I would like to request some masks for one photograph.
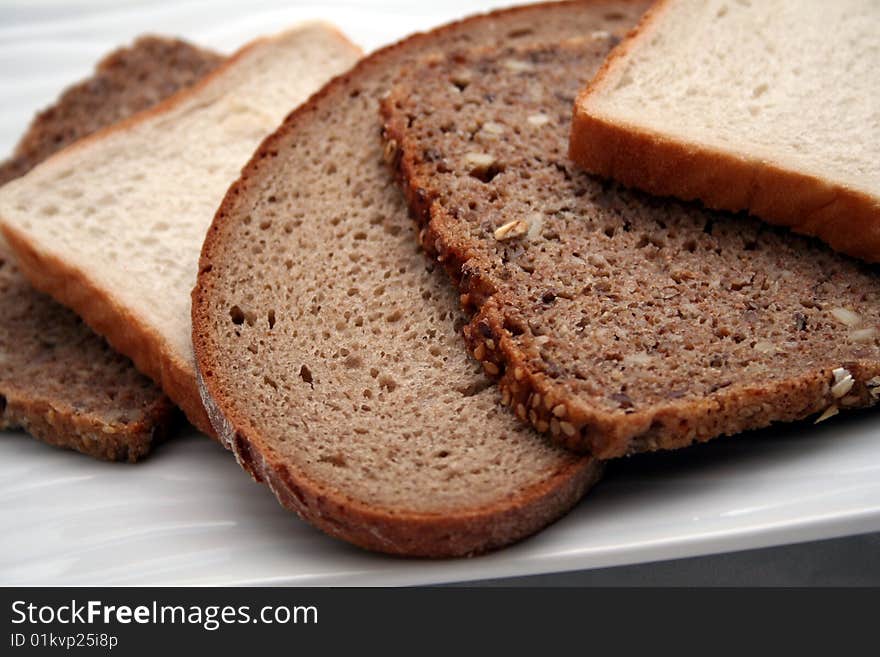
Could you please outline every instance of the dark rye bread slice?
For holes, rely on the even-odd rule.
[[[498,392],[462,348],[457,297],[442,274],[418,251],[414,226],[384,160],[377,104],[403,66],[430,51],[484,44],[556,40],[594,29],[627,30],[645,5],[614,1],[530,6],[468,19],[382,49],[327,85],[266,140],[226,196],[204,243],[197,286],[193,293],[193,337],[203,399],[217,433],[233,449],[245,470],[269,485],[282,504],[327,533],[368,549],[403,555],[438,557],[472,554],[499,547],[539,530],[573,506],[600,474],[596,461],[562,451],[519,423],[500,405]]]
[[[438,59],[413,70],[383,103],[389,158],[401,177],[412,210],[422,224],[421,240],[448,269],[475,314],[466,332],[469,347],[488,373],[499,376],[503,398],[517,416],[571,448],[605,459],[645,450],[675,448],[721,435],[875,403],[880,384],[880,280],[875,269],[834,253],[820,244],[740,216],[707,212],[692,206],[635,193],[588,176],[571,164],[566,155],[573,100],[578,90],[602,62],[611,44],[604,34],[583,41],[519,51],[508,48]]]
[[[176,415],[173,405],[147,378],[139,374],[128,359],[115,352],[69,310],[34,290],[19,270],[5,244],[0,245],[0,429],[25,429],[33,436],[55,446],[70,448],[101,459],[135,461],[148,453],[153,443],[165,434]],[[175,39],[143,36],[131,46],[112,52],[99,63],[94,76],[66,90],[55,104],[37,115],[9,161],[0,164],[0,183],[16,178],[65,145],[149,107],[200,79],[221,62],[223,57]]]

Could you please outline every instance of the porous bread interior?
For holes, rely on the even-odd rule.
[[[190,367],[195,378],[191,343],[190,294],[196,278],[198,254],[206,230],[223,195],[263,137],[279,124],[286,114],[330,77],[351,65],[358,55],[357,50],[324,24],[309,24],[257,44],[217,77],[170,110],[71,149],[4,187],[0,193],[0,217],[45,252],[60,257],[163,340],[165,348]]]
[[[548,444],[499,405],[499,393],[464,352],[459,331],[465,320],[458,310],[458,299],[440,267],[430,262],[418,248],[416,231],[383,157],[376,101],[391,85],[403,61],[389,56],[380,64],[361,70],[353,81],[333,86],[292,134],[273,144],[265,165],[218,226],[217,250],[210,254],[210,283],[203,315],[208,323],[198,338],[213,361],[201,365],[228,418],[233,418],[270,461],[279,463],[354,500],[393,513],[458,514],[484,505],[499,504],[583,460]],[[598,3],[572,19],[574,12],[548,12],[540,26],[513,25],[516,21],[480,24],[475,32],[459,31],[457,38],[462,47],[471,41],[555,39],[604,26],[609,29],[633,19],[642,6],[619,5],[623,12],[609,12]],[[452,45],[436,39],[437,50]]]
[[[880,95],[876,69],[880,56],[880,4],[871,0],[842,0],[838,2],[770,0],[674,0],[664,3],[654,20],[626,54],[612,64],[609,74],[586,99],[586,112],[629,128],[645,130],[686,143],[692,143],[797,170],[877,197],[880,193]]]
[[[702,211],[698,207],[628,191],[583,173],[566,157],[573,96],[601,62],[608,45],[592,42],[443,60],[406,78],[391,94],[386,105],[392,134],[400,139],[408,182],[415,194],[431,205],[431,230],[441,254],[461,268],[470,298],[497,308],[504,320],[504,333],[526,369],[554,387],[562,413],[577,404],[635,432],[645,431],[660,416],[688,436],[684,404],[711,418],[720,411],[737,413],[739,430],[776,418],[805,415],[814,401],[801,393],[808,376],[825,383],[825,404],[837,403],[828,392],[831,369],[857,363],[876,374],[880,365],[880,282],[876,270],[808,240],[742,216]],[[763,398],[778,381],[789,385],[791,405],[768,409]],[[744,392],[732,410],[701,402],[729,389]],[[860,387],[852,387],[852,397],[841,387],[842,404],[861,405],[874,401]]]
[[[396,194],[373,193],[389,184],[375,160],[382,155],[345,131],[360,111],[369,111],[373,102],[368,98],[335,115],[285,149],[286,165],[262,183],[263,191],[221,265],[222,291],[210,299],[211,339],[217,341],[227,370],[221,390],[248,419],[274,459],[289,464],[351,497],[381,508],[437,513],[490,502],[550,476],[575,458],[552,447],[521,425],[498,402],[498,392],[465,353],[458,330],[464,321],[456,309],[458,299],[441,270],[429,264],[417,248],[415,230]],[[301,167],[325,149],[358,171],[342,189],[317,166]],[[340,207],[333,202],[341,192],[364,204],[360,207]],[[324,222],[309,221],[305,214],[327,212]],[[299,185],[291,187],[288,180],[295,175]]]

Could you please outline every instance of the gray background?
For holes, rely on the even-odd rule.
[[[593,570],[481,581],[466,584],[462,586],[880,586],[880,532],[863,535],[792,545],[693,558]]]

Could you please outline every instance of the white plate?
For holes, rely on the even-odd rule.
[[[250,482],[227,452],[203,436],[193,434],[162,445],[148,461],[138,465],[106,464],[45,446],[20,433],[0,434],[0,584],[208,584],[395,585],[459,581],[600,567],[751,548],[880,530],[880,416],[863,413],[833,419],[817,427],[806,424],[747,435],[676,453],[636,458],[613,464],[604,482],[570,514],[534,538],[493,554],[475,559],[435,562],[396,559],[369,554],[324,536],[279,507],[267,488]],[[322,17],[335,22],[366,50],[494,3],[446,2],[439,9],[424,10],[406,2],[291,4],[276,2],[195,2],[160,5],[149,2],[65,2],[40,0],[21,6],[0,3],[0,153],[10,149],[35,110],[52,101],[64,85],[86,75],[101,54],[145,31],[174,34],[227,51],[258,34],[275,32],[300,19]]]

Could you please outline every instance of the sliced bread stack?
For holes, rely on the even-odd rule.
[[[609,29],[621,34],[632,26],[645,4],[615,0],[529,7],[463,21],[385,49],[324,88],[265,141],[225,199],[207,240],[193,311],[203,390],[213,425],[247,470],[270,485],[281,502],[327,531],[364,547],[400,554],[438,556],[471,554],[503,545],[538,530],[571,507],[600,475],[597,461],[556,448],[517,423],[497,402],[497,393],[459,346],[457,297],[419,254],[401,198],[382,158],[377,102],[402,66],[437,48],[564,38],[584,30]],[[0,214],[4,230],[35,283],[74,307],[157,380],[197,424],[206,425],[203,408],[194,398],[195,382],[187,322],[181,322],[204,222],[212,190],[247,158],[239,152],[280,121],[279,109],[317,77],[352,60],[352,48],[325,28],[312,28],[246,49],[193,93],[180,96],[149,115],[97,136],[53,159],[0,192]],[[236,92],[213,94],[227,82]]]
[[[587,170],[657,194],[700,200],[710,207],[749,212],[768,221],[820,238],[837,250],[873,262],[880,262],[880,82],[876,68],[880,58],[880,4],[873,0],[732,2],[725,0],[663,0],[655,4],[634,33],[614,53],[577,100],[570,145],[572,159]]]
[[[602,458],[685,445],[719,435],[874,403],[880,391],[880,286],[871,269],[811,241],[750,220],[629,191],[579,171],[566,156],[574,97],[645,8],[642,2],[595,1],[526,6],[464,20],[382,49],[327,84],[264,139],[221,202],[202,246],[189,323],[181,319],[211,196],[248,139],[257,140],[283,90],[279,40],[247,49],[212,80],[153,113],[59,156],[0,193],[0,218],[30,277],[78,310],[158,381],[201,427],[209,423],[251,476],[269,485],[281,503],[329,534],[370,549],[411,556],[463,556],[499,547],[537,531],[570,509],[599,477]],[[324,29],[301,59],[332,51],[340,67],[351,49]],[[113,223],[112,235],[94,223],[95,215]],[[168,223],[169,212],[182,215],[182,226]],[[462,331],[475,361],[461,347]]]
[[[605,459],[641,451],[680,447],[716,436],[808,417],[825,418],[839,409],[873,405],[880,390],[880,282],[874,270],[813,241],[744,217],[705,211],[693,205],[651,197],[587,175],[566,157],[573,99],[608,51],[608,36],[600,33],[587,39],[521,50],[509,47],[437,58],[404,77],[383,104],[387,150],[404,187],[411,209],[422,226],[421,241],[449,271],[474,315],[465,333],[471,350],[488,374],[499,377],[503,399],[518,418],[570,448]]]
[[[441,268],[426,260],[417,245],[417,233],[384,159],[391,154],[381,143],[378,103],[402,69],[432,52],[558,40],[598,30],[621,33],[633,24],[644,4],[613,1],[532,6],[469,19],[402,42],[374,54],[325,87],[266,140],[227,195],[206,238],[193,303],[193,337],[205,401],[217,432],[231,445],[244,468],[269,484],[282,503],[330,534],[368,548],[396,554],[438,556],[472,554],[500,546],[533,533],[570,509],[599,474],[596,461],[554,447],[507,412],[495,387],[463,350],[459,333],[465,319]]]
[[[156,382],[198,428],[211,432],[197,389],[190,334],[190,292],[195,281],[199,246],[224,193],[264,136],[274,129],[287,113],[333,75],[352,65],[360,51],[334,29],[323,24],[309,24],[272,38],[257,41],[240,50],[200,84],[151,110],[77,143],[0,189],[0,221],[23,270],[34,285],[76,311],[89,325]]]
[[[23,276],[6,244],[0,244],[0,429],[23,428],[40,440],[108,460],[134,461],[146,455],[157,438],[165,434],[174,416],[173,405],[150,380],[138,373],[128,359],[113,351],[104,340],[89,330],[75,314],[34,290]],[[66,145],[151,106],[198,81],[223,61],[221,56],[174,39],[143,37],[130,46],[111,53],[99,63],[93,76],[65,91],[57,102],[37,115],[10,159],[0,165],[0,184],[20,176]]]

